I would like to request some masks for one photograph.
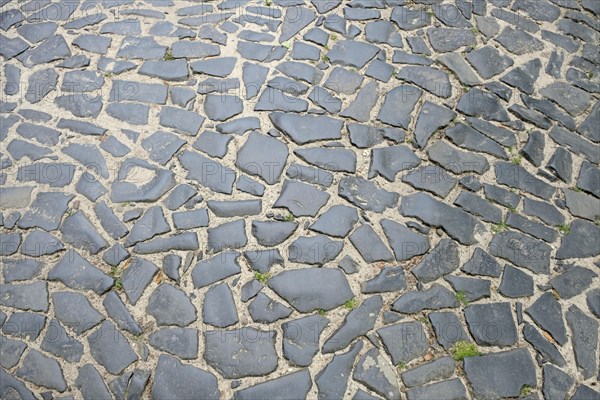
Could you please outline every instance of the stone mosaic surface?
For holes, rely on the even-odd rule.
[[[600,203],[599,1],[585,0],[0,0],[0,307],[0,398],[5,399],[495,399],[599,399]]]

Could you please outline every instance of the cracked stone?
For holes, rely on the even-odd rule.
[[[567,340],[567,334],[562,314],[562,308],[560,304],[551,293],[547,292],[542,295],[528,308],[525,311],[541,328],[550,333],[555,340],[562,346]]]
[[[329,323],[328,319],[318,314],[309,316],[290,321],[282,324],[283,336],[283,356],[287,359],[294,365],[302,367],[306,367],[310,365],[319,348],[319,342],[314,339],[320,337],[322,332]]]

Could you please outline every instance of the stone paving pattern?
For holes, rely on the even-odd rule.
[[[140,399],[500,399],[598,399],[598,338],[600,311],[600,176],[599,2],[595,0],[226,0],[222,1],[126,0],[1,0],[0,245],[0,399]]]

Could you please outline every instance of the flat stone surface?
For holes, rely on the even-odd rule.
[[[369,263],[379,261],[390,261],[394,258],[392,254],[385,244],[370,225],[362,225],[353,232],[349,237],[350,241],[358,251],[364,260]]]
[[[147,309],[147,313],[155,318],[158,325],[168,325],[187,326],[196,319],[196,311],[190,300],[183,291],[173,286],[166,284],[161,284],[149,297]]]
[[[528,308],[525,311],[541,328],[550,333],[555,340],[560,344],[564,344],[567,340],[565,324],[564,325],[562,314],[562,308],[560,304],[551,293],[544,293]]]
[[[234,399],[239,400],[248,400],[258,398],[271,398],[274,396],[280,396],[284,398],[305,398],[312,386],[310,374],[307,369],[304,369],[281,377],[270,380],[264,382],[238,391],[234,393]]]
[[[464,312],[466,321],[470,331],[477,344],[485,346],[497,346],[502,347],[509,346],[517,342],[517,331],[512,314],[510,303],[502,302],[504,303],[475,304],[467,307]]]
[[[546,243],[517,232],[510,231],[508,232],[501,232],[495,235],[492,240],[489,247],[489,251],[492,255],[503,258],[511,262],[520,267],[528,269],[537,274],[549,274],[550,270],[550,248]]]
[[[436,310],[446,308],[458,307],[458,302],[453,294],[446,288],[438,284],[433,284],[430,288],[422,291],[414,292],[408,292],[399,297],[392,305],[392,310],[408,314],[415,314],[422,310]]]
[[[399,400],[401,397],[397,378],[395,377],[393,366],[384,357],[378,349],[372,348],[361,357],[353,373],[353,379],[363,384],[381,396],[391,399]]]
[[[115,375],[121,373],[125,368],[138,359],[138,358],[127,340],[111,322],[105,320],[95,332],[96,334],[92,336],[88,336],[88,343],[92,357],[109,372]]]
[[[178,398],[187,398],[191,396],[201,396],[207,398],[218,397],[219,393],[217,382],[217,378],[211,373],[187,364],[182,363],[172,356],[162,354],[159,358],[151,391],[153,399],[160,399],[166,396],[172,396]],[[174,384],[180,380],[190,383],[187,385]]]

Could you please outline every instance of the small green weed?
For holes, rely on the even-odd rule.
[[[558,226],[559,232],[563,234],[568,234],[570,231],[570,224],[565,223]]]
[[[352,310],[358,307],[359,302],[358,301],[356,298],[352,298],[344,303],[344,307],[350,310]]]
[[[520,392],[520,396],[518,396],[522,398],[528,396],[531,392],[532,391],[532,387],[528,385],[523,385],[521,388]]]
[[[167,51],[163,58],[165,60],[174,60],[174,58],[172,53],[169,49],[169,51]]]
[[[469,302],[466,296],[467,295],[465,291],[459,291],[455,293],[455,297],[458,302],[463,305],[466,306],[470,303]]]
[[[267,283],[271,276],[271,274],[267,272],[268,273],[265,273],[255,272],[255,277],[262,285],[267,284]]]
[[[294,221],[294,215],[290,213],[291,214],[289,214],[284,217],[284,221],[288,222],[293,221]]]
[[[323,316],[324,316],[328,313],[323,309],[321,308],[317,310],[318,314],[318,315]]]
[[[509,228],[505,221],[502,221],[502,222],[498,224],[494,224],[492,227],[492,232],[495,234],[500,232],[507,231]]]
[[[462,361],[466,357],[471,357],[480,355],[480,352],[475,344],[467,341],[458,341],[454,343],[454,344],[451,350],[453,356],[456,361]]]

